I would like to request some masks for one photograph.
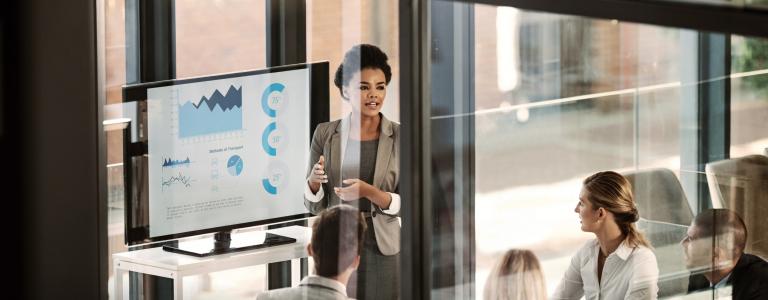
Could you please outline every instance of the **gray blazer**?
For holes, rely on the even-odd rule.
[[[269,300],[273,299],[288,300],[334,300],[349,299],[346,294],[346,290],[344,285],[332,279],[314,275],[303,279],[297,287],[280,289],[263,292],[257,296],[256,300]]]
[[[348,139],[350,116],[343,119],[319,124],[315,130],[312,140],[310,158],[307,177],[321,154],[325,157],[326,174],[328,175],[328,182],[323,184],[324,198],[318,202],[313,202],[305,199],[305,205],[312,214],[318,214],[323,210],[328,207],[340,204],[342,200],[333,192],[333,187],[341,187],[341,161]],[[381,114],[380,132],[374,176],[372,185],[385,192],[398,193],[399,185],[399,149],[400,137],[399,133],[400,125],[389,120]],[[372,202],[372,208],[376,210],[372,221],[379,250],[385,255],[394,255],[400,252],[400,224],[396,215],[390,215],[385,213]]]

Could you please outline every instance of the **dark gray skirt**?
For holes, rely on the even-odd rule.
[[[399,274],[400,258],[400,253],[390,256],[386,256],[381,253],[377,245],[372,220],[370,217],[366,217],[367,228],[364,243],[364,248],[361,255],[361,261],[357,271],[352,274],[347,286],[347,292],[349,297],[363,300],[374,299],[383,299],[390,300],[399,298],[400,285]]]

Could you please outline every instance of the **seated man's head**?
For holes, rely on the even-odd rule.
[[[698,214],[687,231],[687,235],[681,242],[684,250],[687,267],[692,270],[726,269],[734,266],[744,251],[747,235],[745,224],[738,214],[728,209],[709,209]]]
[[[366,224],[359,210],[349,205],[340,205],[324,210],[314,222],[311,242],[307,247],[307,251],[314,261],[316,274],[324,277],[335,278],[344,273],[356,269],[358,265],[363,245],[363,241]]]

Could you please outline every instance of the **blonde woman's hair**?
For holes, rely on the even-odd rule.
[[[633,247],[643,246],[651,248],[651,245],[641,232],[636,228],[635,224],[640,218],[633,195],[631,183],[621,174],[611,171],[605,171],[596,173],[586,178],[583,183],[587,199],[593,205],[594,209],[603,208],[612,213],[616,222],[629,245]]]
[[[511,249],[505,253],[501,260],[496,263],[487,280],[483,295],[485,300],[542,300],[547,298],[544,276],[541,271],[540,263],[535,255],[530,250],[516,249]]]

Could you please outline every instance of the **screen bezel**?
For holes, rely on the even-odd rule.
[[[147,90],[153,88],[224,79],[289,71],[295,70],[308,69],[309,74],[310,96],[309,110],[310,124],[310,140],[314,130],[318,124],[329,121],[330,114],[329,89],[329,61],[307,63],[281,66],[262,69],[220,74],[190,78],[167,80],[127,85],[122,86],[123,102],[132,102],[147,101]],[[149,223],[144,226],[133,226],[134,209],[131,202],[141,202],[141,199],[133,199],[133,193],[127,192],[124,199],[125,221],[125,245],[132,246],[154,243],[242,228],[288,222],[308,218],[312,216],[309,212],[305,213],[247,222],[153,237],[149,236]],[[132,162],[137,153],[133,151],[124,151],[124,166],[126,179],[132,177]],[[128,138],[124,149],[141,149],[138,154],[146,156],[148,147],[148,141],[135,143],[131,143]],[[126,180],[126,191],[143,189],[143,186],[132,187],[133,180]],[[148,173],[148,168],[144,168],[144,172]]]

